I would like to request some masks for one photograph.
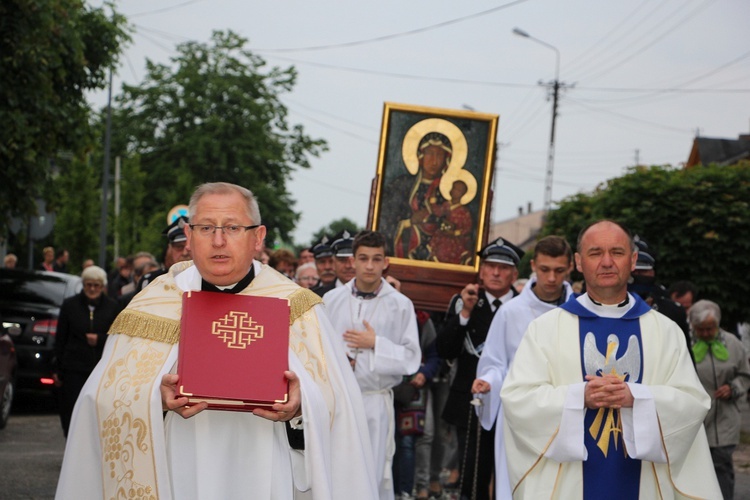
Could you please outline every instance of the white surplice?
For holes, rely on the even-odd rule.
[[[558,306],[540,300],[532,290],[537,281],[535,276],[528,281],[520,294],[502,306],[493,318],[477,368],[477,377],[490,384],[491,389],[483,398],[483,404],[478,414],[481,424],[488,431],[495,425],[495,500],[506,500],[512,498],[503,438],[503,415],[501,409],[500,391],[516,351],[528,326],[533,320]],[[572,294],[572,288],[565,281],[563,285],[564,301]]]
[[[349,499],[355,491],[358,498],[378,498],[363,403],[342,348],[331,340],[330,325],[317,296],[301,289],[272,269],[254,261],[256,277],[241,294],[289,298],[292,308],[292,321],[289,334],[289,367],[300,379],[305,450],[300,451],[290,448],[284,423],[269,421],[248,413],[206,410],[186,420],[170,411],[163,420],[159,387],[163,374],[176,371],[182,291],[200,290],[201,277],[192,263],[179,263],[139,294],[112,327],[103,358],[86,384],[76,405],[56,497],[62,499],[156,498],[160,499],[251,498],[281,500],[304,499]]]
[[[412,302],[382,279],[382,289],[375,298],[365,299],[354,297],[352,287],[355,279],[343,286],[328,292],[324,297],[327,313],[331,321],[338,343],[349,351],[349,356],[356,359],[354,373],[362,392],[370,435],[381,499],[392,499],[394,494],[391,471],[392,458],[395,450],[394,433],[394,412],[392,388],[401,382],[403,376],[413,374],[419,369],[421,357],[416,316]],[[343,333],[349,329],[364,330],[363,321],[367,321],[376,333],[375,349],[348,349],[343,340]]]
[[[582,462],[588,457],[583,438],[585,410],[580,337],[578,316],[557,307],[533,321],[524,335],[501,391],[506,451],[510,478],[516,499],[545,498],[570,500],[582,498],[583,490]],[[721,499],[703,426],[703,419],[710,406],[710,399],[700,384],[684,341],[684,334],[674,322],[645,306],[649,310],[639,317],[643,355],[641,383],[628,383],[635,400],[633,408],[622,408],[622,430],[628,456],[642,460],[640,479],[640,498],[682,499],[687,498]],[[596,308],[585,294],[577,299],[587,309],[602,317],[614,317],[615,306]],[[630,295],[631,304],[641,300]]]

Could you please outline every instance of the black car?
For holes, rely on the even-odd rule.
[[[11,338],[8,334],[0,334],[0,430],[6,426],[10,414],[15,392],[16,360],[16,354],[13,342]]]
[[[2,324],[0,335],[9,334],[12,338],[15,345],[17,360],[16,386],[18,390],[31,389],[51,389],[54,382],[52,377],[54,352],[54,343],[60,307],[64,299],[75,295],[82,290],[81,277],[61,273],[19,270],[13,269],[0,269],[0,320]]]

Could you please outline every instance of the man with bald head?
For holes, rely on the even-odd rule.
[[[500,394],[505,417],[504,432],[511,488],[515,498],[617,499],[670,498],[721,498],[702,423],[711,401],[699,382],[679,326],[627,291],[628,278],[636,263],[637,252],[631,233],[616,221],[602,220],[585,227],[579,234],[575,262],[586,283],[586,292],[532,321],[524,335]]]

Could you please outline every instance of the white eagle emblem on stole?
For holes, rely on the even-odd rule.
[[[619,338],[611,333],[607,338],[607,344],[606,353],[602,354],[597,348],[595,335],[589,331],[585,337],[583,347],[585,375],[601,376],[607,374],[615,375],[622,380],[635,381],[640,378],[641,364],[639,341],[636,335],[631,335],[628,341],[627,349],[622,357],[616,359],[616,354],[619,347]],[[620,439],[622,429],[619,410],[600,408],[594,421],[588,430],[593,438],[598,438],[597,445],[602,451],[605,457],[607,456],[611,433],[615,433],[615,449]]]

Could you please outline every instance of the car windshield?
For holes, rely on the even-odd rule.
[[[62,279],[51,276],[39,275],[9,276],[3,274],[0,278],[0,300],[7,301],[40,303],[59,307],[65,298],[66,282]]]

